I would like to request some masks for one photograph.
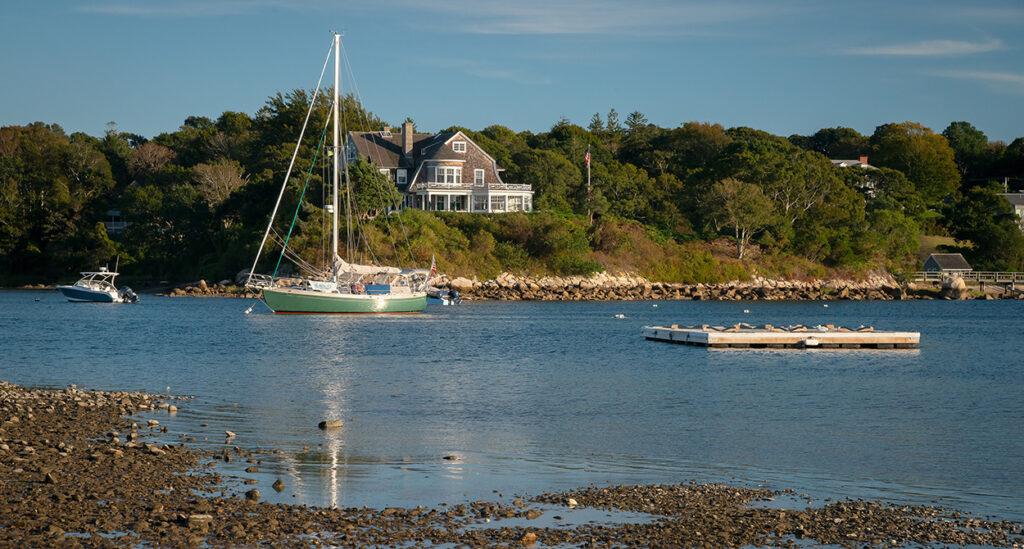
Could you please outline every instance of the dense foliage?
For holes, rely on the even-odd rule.
[[[1024,236],[1008,203],[989,182],[1017,186],[1024,180],[1024,137],[1009,144],[991,142],[968,122],[953,122],[940,134],[913,122],[881,125],[868,137],[848,128],[826,128],[810,136],[781,137],[750,128],[689,121],[673,129],[653,125],[639,112],[630,113],[622,123],[614,109],[603,118],[596,113],[586,129],[561,119],[546,133],[516,132],[498,125],[477,131],[459,128],[499,162],[505,182],[533,184],[535,212],[528,214],[457,214],[407,210],[385,215],[402,197],[371,163],[353,163],[352,215],[362,228],[362,237],[341,246],[357,246],[363,260],[424,267],[435,255],[443,272],[489,278],[503,271],[558,275],[627,270],[665,281],[713,281],[749,277],[754,271],[785,276],[822,273],[825,268],[852,270],[881,267],[896,271],[916,268],[917,236],[923,232],[954,235],[979,268],[1024,270]],[[272,243],[260,268],[273,269],[282,241],[324,263],[330,231],[327,221],[330,152],[326,143],[328,104],[320,97],[310,112],[308,91],[274,95],[255,115],[226,111],[217,120],[190,116],[178,130],[148,139],[110,127],[101,139],[78,133],[68,136],[59,126],[40,123],[0,128],[0,282],[9,283],[70,278],[76,272],[120,260],[121,270],[138,278],[181,280],[231,278],[251,265],[286,173],[291,169]],[[350,128],[380,130],[385,123],[347,97],[343,117]],[[109,235],[103,222],[111,210],[122,212],[128,228]],[[836,166],[828,159],[865,157],[878,169]],[[307,111],[311,121],[293,164],[292,154]],[[590,150],[589,182],[584,155]]]

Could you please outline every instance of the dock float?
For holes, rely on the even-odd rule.
[[[757,326],[741,323],[730,327],[705,325],[697,326],[645,326],[642,331],[644,337],[648,340],[716,348],[786,348],[809,349],[915,349],[920,341],[920,332],[881,331],[863,326],[853,329],[831,325],[809,327],[801,325],[781,327],[769,325]]]

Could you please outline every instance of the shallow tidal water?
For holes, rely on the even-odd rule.
[[[258,474],[245,473],[245,459],[216,465],[242,491],[242,478],[255,478],[265,500],[328,506],[408,507],[529,496],[588,485],[717,482],[795,490],[814,503],[847,497],[949,507],[1005,519],[1024,520],[1024,305],[1021,301],[794,302],[467,302],[457,307],[429,306],[425,314],[406,316],[298,316],[266,314],[261,304],[245,315],[252,300],[143,296],[139,305],[71,304],[56,292],[0,291],[0,380],[29,386],[124,390],[192,396],[173,417],[164,411],[148,414],[170,429],[165,441],[221,450],[227,429],[237,434],[227,446],[261,451]],[[921,331],[918,350],[768,350],[708,349],[645,341],[640,332],[644,324],[732,324],[736,323],[873,325],[877,329]],[[321,431],[316,425],[324,419],[343,419],[342,430]],[[269,487],[279,477],[287,486],[280,494]]]

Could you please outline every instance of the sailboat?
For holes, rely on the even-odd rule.
[[[426,285],[428,273],[426,269],[403,269],[389,266],[356,264],[352,259],[352,245],[347,246],[348,259],[340,258],[338,237],[340,164],[345,163],[346,198],[352,195],[347,191],[351,183],[347,176],[347,163],[339,137],[340,57],[342,53],[339,34],[335,33],[332,48],[334,59],[334,87],[331,114],[333,125],[332,203],[329,208],[332,214],[332,259],[330,267],[322,270],[304,262],[295,262],[307,272],[305,277],[278,277],[278,268],[270,275],[253,274],[262,252],[271,234],[275,216],[283,198],[302,139],[320,89],[319,82],[314,94],[278,199],[246,283],[247,287],[262,292],[263,302],[277,314],[420,313],[426,306]],[[278,266],[287,252],[288,237],[283,238],[281,255],[278,260]],[[353,215],[349,214],[345,217],[350,233]]]

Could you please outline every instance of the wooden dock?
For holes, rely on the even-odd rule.
[[[642,335],[648,340],[660,341],[681,344],[720,348],[788,348],[811,349],[915,349],[920,341],[920,332],[876,331],[872,327],[846,328],[832,325],[808,327],[800,325],[783,327],[769,325],[755,326],[743,323],[729,327],[704,325],[698,326],[644,326]]]

